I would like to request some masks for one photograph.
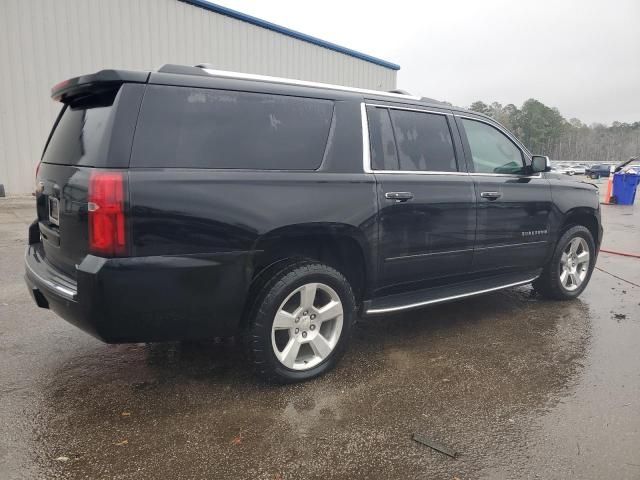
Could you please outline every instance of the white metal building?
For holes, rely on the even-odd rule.
[[[50,129],[60,108],[49,96],[51,87],[61,80],[107,68],[152,70],[166,63],[187,64],[210,63],[217,69],[286,77],[372,89],[387,90],[396,88],[397,65],[201,0],[0,0],[0,180],[9,195],[27,193],[33,190],[35,169]]]

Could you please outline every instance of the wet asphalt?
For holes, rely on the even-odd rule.
[[[640,286],[640,265],[639,259],[601,253],[590,284],[578,301],[552,302],[536,297],[528,286],[361,323],[357,326],[351,346],[338,368],[316,381],[290,386],[269,386],[257,382],[247,369],[238,347],[229,341],[194,344],[104,345],[33,303],[24,287],[22,259],[27,227],[34,214],[31,199],[0,199],[0,479],[158,479],[282,479],[315,478],[433,479],[520,478],[640,479]],[[604,206],[605,248],[640,254],[640,207]],[[455,460],[412,440],[413,433],[423,434],[459,453]]]

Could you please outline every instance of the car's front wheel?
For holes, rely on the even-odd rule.
[[[308,261],[302,261],[284,267],[274,272],[264,283],[257,294],[248,318],[247,351],[256,372],[262,378],[270,382],[285,383],[307,380],[322,374],[334,367],[346,348],[355,314],[355,298],[349,283],[341,273],[326,265]]]
[[[562,300],[566,300],[578,297],[586,287],[590,279],[594,267],[596,256],[595,243],[590,232],[586,227],[578,225],[572,227],[565,231],[558,242],[551,258],[540,276],[533,284],[536,291],[547,298]]]

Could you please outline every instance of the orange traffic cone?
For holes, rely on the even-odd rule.
[[[608,178],[606,192],[604,200],[602,203],[605,204],[612,204],[612,194],[613,178],[614,174],[612,173],[611,173]]]

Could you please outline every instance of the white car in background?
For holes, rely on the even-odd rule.
[[[552,166],[552,171],[556,172],[557,173],[569,175],[574,175],[576,172],[572,166],[567,164],[558,164],[554,166]]]
[[[572,165],[571,168],[573,170],[574,174],[585,175],[586,173],[587,165],[581,164],[574,164],[576,165]]]

